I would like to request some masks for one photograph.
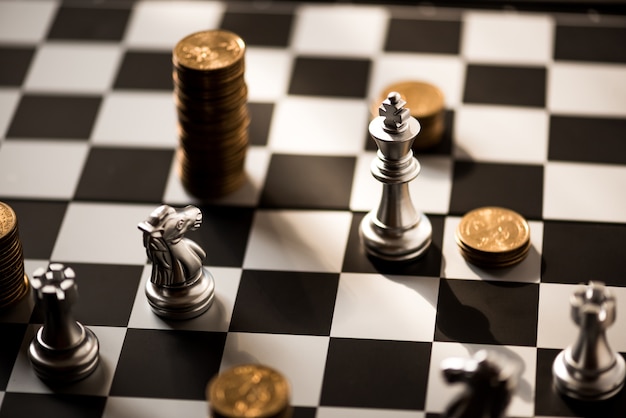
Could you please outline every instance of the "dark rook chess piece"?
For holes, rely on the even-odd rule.
[[[463,393],[449,404],[443,416],[445,418],[500,418],[504,416],[518,382],[520,368],[516,363],[506,359],[493,352],[482,350],[476,353],[471,359],[451,358],[444,360],[441,365],[444,377],[448,383],[461,382],[467,384]]]
[[[553,364],[554,381],[557,389],[566,396],[583,400],[601,400],[614,396],[623,388],[626,372],[625,361],[621,355],[611,350],[606,335],[607,328],[613,324],[616,318],[616,311],[615,298],[605,287],[604,283],[591,281],[587,286],[582,285],[577,288],[570,299],[572,319],[580,328],[577,340],[557,356]]]
[[[35,372],[41,379],[59,382],[71,382],[84,378],[93,372],[99,363],[99,345],[98,340],[94,333],[80,323],[74,320],[71,310],[78,297],[74,271],[70,268],[65,268],[62,264],[52,263],[47,270],[41,268],[35,271],[31,283],[36,300],[43,310],[44,314],[44,323],[31,342],[28,353]]]
[[[413,156],[411,146],[420,129],[419,123],[404,106],[406,102],[402,100],[399,93],[391,92],[379,108],[379,117],[372,120],[369,126],[370,134],[378,146],[377,158],[372,162],[371,169],[372,175],[384,185],[378,208],[365,215],[360,227],[360,238],[367,252],[373,256],[384,260],[397,261],[409,260],[423,255],[431,243],[432,229],[429,219],[423,214],[416,211],[411,200],[408,183],[418,176],[420,169],[419,163]]]
[[[148,301],[154,313],[165,318],[174,319],[186,319],[198,316],[206,311],[211,305],[214,295],[214,279],[207,269],[201,264],[207,255],[200,246],[193,241],[183,237],[186,232],[198,229],[202,222],[202,212],[192,205],[181,209],[176,209],[167,205],[163,205],[154,210],[146,221],[139,223],[138,228],[143,231],[144,244],[148,257],[152,263],[152,274],[145,290]]]

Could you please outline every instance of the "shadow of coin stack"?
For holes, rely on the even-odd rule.
[[[8,307],[14,304],[20,300],[28,293],[29,287],[28,279],[24,271],[24,260],[23,251],[19,235],[17,217],[12,208],[6,204],[0,201],[0,309]]]
[[[245,65],[245,43],[237,34],[223,30],[210,30],[190,34],[178,42],[173,51],[173,80],[178,122],[178,139],[177,161],[181,183],[188,193],[196,197],[209,199],[222,197],[238,189],[245,180],[244,166],[248,145],[249,116],[247,106],[247,87],[244,79]]]

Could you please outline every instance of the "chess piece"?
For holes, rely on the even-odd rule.
[[[465,389],[460,396],[451,402],[448,406],[443,417],[448,418],[503,418],[517,384],[519,373],[519,368],[517,364],[495,353],[480,349],[471,359],[455,358],[450,358],[443,361],[441,366],[444,377],[448,383],[462,382],[466,384]]]
[[[366,214],[360,226],[360,238],[366,250],[370,255],[384,260],[397,261],[411,260],[424,254],[431,242],[432,228],[429,219],[423,214],[416,211],[411,200],[408,183],[417,177],[421,167],[413,155],[411,146],[420,129],[418,121],[410,115],[409,110],[404,108],[405,102],[397,92],[391,92],[379,108],[380,116],[371,121],[369,128],[370,134],[378,146],[377,158],[371,164],[371,174],[384,185],[378,208]]]
[[[44,324],[37,332],[30,344],[28,354],[36,374],[43,380],[67,383],[85,378],[95,370],[99,361],[99,341],[93,332],[74,319],[71,310],[78,297],[74,271],[70,268],[58,263],[53,263],[46,269],[41,268],[35,271],[31,283],[37,303],[42,307],[44,314]]]
[[[138,224],[139,229],[143,231],[144,246],[152,265],[152,274],[145,290],[148,301],[154,313],[167,319],[189,319],[204,313],[212,303],[214,295],[214,279],[207,269],[201,265],[207,254],[196,242],[183,237],[186,232],[198,229],[202,222],[202,212],[193,206],[176,209],[167,205],[162,205],[153,211],[145,221]]]
[[[555,386],[563,394],[569,397],[584,400],[601,400],[609,398],[618,393],[623,387],[626,373],[625,361],[621,355],[611,350],[606,335],[606,330],[615,322],[616,316],[615,298],[602,282],[591,281],[587,286],[580,285],[571,296],[571,316],[573,320],[580,329],[577,340],[558,355],[553,364],[553,371]]]

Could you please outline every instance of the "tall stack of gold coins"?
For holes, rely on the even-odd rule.
[[[469,262],[481,267],[507,267],[518,263],[526,257],[531,247],[529,226],[526,220],[518,213],[509,209],[498,207],[483,207],[472,210],[463,216],[456,230],[455,239],[462,255]]]
[[[207,387],[207,396],[210,408],[210,418],[291,418],[294,411],[290,405],[290,389],[286,378],[279,372],[267,366],[253,364],[236,366],[219,374],[210,381]]]
[[[441,142],[445,128],[445,101],[443,93],[439,88],[432,84],[422,81],[404,81],[389,85],[382,92],[372,111],[374,117],[378,116],[378,107],[382,101],[386,99],[389,93],[394,91],[399,93],[403,99],[407,102],[406,106],[410,111],[411,116],[417,119],[420,124],[420,132],[413,142],[412,149],[416,151],[426,150],[435,146]]]
[[[28,279],[24,271],[24,260],[23,251],[19,235],[17,217],[15,213],[11,207],[5,203],[0,202],[0,308],[4,308],[12,305],[20,300],[27,294],[29,287]]]
[[[216,198],[224,196],[238,189],[245,180],[244,164],[247,152],[249,117],[247,105],[247,87],[244,79],[245,65],[245,43],[237,34],[223,30],[209,30],[191,34],[179,41],[173,51],[173,80],[178,122],[179,146],[177,152],[177,159],[180,179],[187,192],[198,198]]]

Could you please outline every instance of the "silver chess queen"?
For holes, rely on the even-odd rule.
[[[143,232],[143,243],[149,259],[152,263],[152,271],[150,280],[146,285],[146,295],[151,308],[157,315],[171,319],[188,319],[204,313],[211,305],[214,295],[214,279],[202,263],[206,256],[205,252],[198,244],[183,236],[189,231],[197,230],[202,222],[202,213],[197,207],[189,206],[179,209],[166,205],[162,205],[153,211],[146,220],[138,224],[138,228]]]

